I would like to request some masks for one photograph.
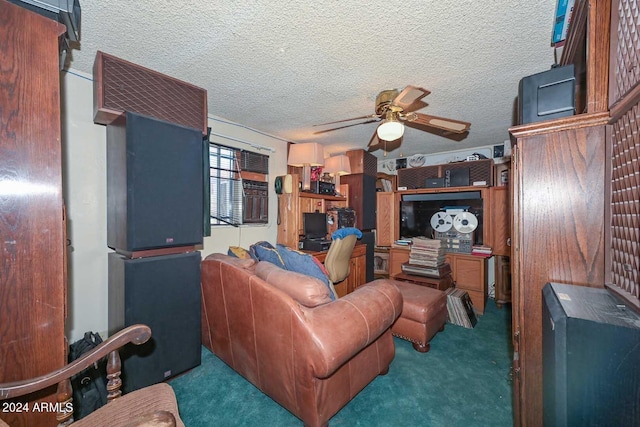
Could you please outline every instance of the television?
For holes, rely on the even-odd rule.
[[[480,191],[464,191],[460,192],[451,192],[416,194],[407,194],[402,196],[400,204],[400,237],[404,239],[413,237],[422,236],[430,238],[435,238],[435,231],[431,224],[431,217],[438,212],[442,211],[445,207],[450,208],[458,206],[462,206],[477,217],[478,221],[478,225],[474,232],[474,239],[473,244],[483,244],[483,228],[482,224],[483,208],[483,200]]]
[[[303,213],[303,233],[306,239],[324,239],[326,236],[328,227],[327,226],[327,217],[325,213],[315,212],[311,213],[305,212],[307,213]]]
[[[543,377],[543,417],[545,426],[640,426],[640,315],[607,289],[547,282],[542,291],[543,302],[542,331]]]

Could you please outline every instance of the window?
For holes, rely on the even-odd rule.
[[[210,209],[211,225],[219,225],[264,224],[268,223],[268,156],[212,143],[209,143],[210,192]]]

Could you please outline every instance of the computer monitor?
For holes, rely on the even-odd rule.
[[[306,239],[314,239],[325,238],[327,231],[327,218],[325,213],[316,212],[312,213],[303,213],[303,231]]]

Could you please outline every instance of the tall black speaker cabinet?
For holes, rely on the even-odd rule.
[[[110,253],[108,259],[109,282],[108,303],[108,315],[109,333],[112,334],[128,326],[140,323],[148,325],[151,329],[152,336],[150,341],[140,346],[129,345],[121,351],[123,390],[128,392],[157,383],[199,365],[201,361],[200,282],[200,270],[201,256],[199,251],[194,252],[130,259],[116,253]]]
[[[171,247],[192,246],[202,244],[203,180],[203,156],[201,131],[130,112],[128,112],[107,126],[107,245],[118,252],[127,253]]]
[[[574,426],[578,427],[603,426],[631,427],[640,425],[640,316],[606,289],[554,283],[547,283],[543,289],[543,326],[543,418],[545,426]]]

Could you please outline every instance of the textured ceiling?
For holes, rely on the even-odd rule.
[[[378,124],[370,123],[318,135],[312,133],[325,128],[311,125],[374,113],[375,96],[383,90],[415,85],[431,90],[431,94],[424,99],[429,105],[419,112],[471,122],[471,129],[466,139],[455,141],[407,127],[401,147],[388,155],[393,157],[435,153],[501,143],[508,138],[508,127],[513,124],[514,106],[519,81],[522,77],[548,69],[555,60],[550,41],[556,0],[486,0],[396,1],[392,0],[340,1],[207,0],[178,2],[166,0],[82,0],[81,47],[72,50],[70,68],[91,74],[96,51],[100,50],[204,88],[208,91],[208,113],[293,142],[321,142],[329,154],[366,147]]]

